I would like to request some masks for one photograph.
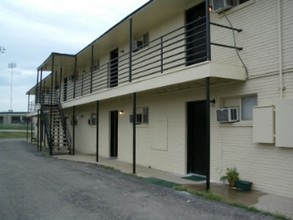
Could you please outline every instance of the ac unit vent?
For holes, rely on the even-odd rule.
[[[135,52],[142,48],[143,46],[143,41],[139,40],[135,40],[133,43],[133,51]]]
[[[222,12],[227,10],[233,7],[233,0],[213,0],[213,10],[217,13],[222,13]]]
[[[225,108],[221,109],[217,109],[216,111],[217,115],[217,121],[223,123],[230,123],[239,121],[239,112],[238,108]]]

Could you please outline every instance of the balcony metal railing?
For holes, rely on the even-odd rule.
[[[196,21],[178,28],[151,41],[146,43],[138,48],[136,48],[131,52],[121,52],[121,55],[116,59],[102,65],[96,69],[91,78],[91,72],[88,72],[73,78],[72,80],[68,80],[67,83],[63,84],[61,89],[63,101],[71,100],[71,99],[90,94],[92,87],[92,92],[104,91],[111,88],[120,86],[131,82],[145,79],[149,77],[155,76],[166,73],[174,68],[183,67],[193,64],[205,61],[207,60],[206,49],[206,41],[205,16]]]
[[[106,91],[112,88],[139,81],[171,72],[177,69],[183,69],[187,66],[207,61],[208,59],[208,52],[211,46],[217,46],[241,50],[242,48],[219,43],[220,42],[210,42],[207,38],[208,32],[206,22],[206,17],[202,17],[190,23],[175,29],[157,38],[138,47],[133,48],[133,51],[129,52],[120,51],[120,56],[102,65],[94,68],[92,67],[86,72],[70,77],[59,86],[61,101],[66,101],[86,95],[99,92]],[[54,89],[43,91],[42,96],[37,96],[36,101],[42,99],[43,104],[58,104],[58,100],[55,100]],[[242,30],[214,23],[209,23],[215,27],[239,32]],[[233,42],[232,38],[229,42]],[[51,102],[51,95],[53,98]]]

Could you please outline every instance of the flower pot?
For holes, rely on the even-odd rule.
[[[253,183],[248,181],[240,180],[238,181],[237,181],[236,185],[237,189],[243,191],[247,191],[251,190]]]

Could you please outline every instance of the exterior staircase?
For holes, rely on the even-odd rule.
[[[69,131],[67,127],[66,120],[62,111],[59,107],[58,105],[53,105],[51,106],[44,106],[43,108],[42,115],[41,113],[44,123],[45,127],[45,131],[47,138],[48,145],[50,153],[50,155],[57,154],[71,154],[71,137]]]

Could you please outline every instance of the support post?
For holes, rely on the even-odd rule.
[[[207,57],[207,61],[211,61],[211,47],[210,30],[210,16],[209,5],[210,7],[209,2],[209,0],[205,0],[205,6],[206,22],[206,45]]]
[[[75,114],[76,108],[77,107],[73,106],[73,110],[72,121],[73,130],[72,143],[72,155],[75,155],[75,130],[76,116]]]
[[[210,189],[210,79],[208,76],[206,79],[206,149],[207,147],[206,154],[206,168],[207,166],[206,175],[206,191],[208,192]]]
[[[40,108],[41,106],[40,112],[41,114],[39,120],[41,121],[39,122],[40,128],[40,151],[42,151],[42,143],[44,139],[43,136],[44,132],[43,131],[44,121],[43,123],[44,118],[42,114],[43,114],[43,109],[44,99],[42,89],[43,91],[43,84],[42,80],[44,79],[42,79],[43,73],[43,69],[41,66],[40,75],[40,97],[39,95],[40,99]]]
[[[59,98],[58,102],[61,103],[62,97],[61,99],[62,95],[62,87],[63,79],[62,81],[63,77],[63,71],[61,67],[60,77],[59,80],[60,80],[59,87]]]
[[[54,53],[52,56],[52,64],[51,81],[51,86],[50,90],[51,88],[50,95],[51,93],[50,100],[50,124],[49,135],[50,139],[49,139],[50,141],[49,146],[50,156],[54,155],[53,154],[52,144],[53,140],[51,139],[53,139],[52,135],[53,125],[53,87],[54,71],[55,67],[54,66]]]
[[[132,82],[132,59],[133,43],[133,37],[132,22],[132,17],[129,21],[129,82]]]
[[[92,93],[93,87],[93,73],[94,59],[94,45],[92,45],[91,48],[91,65],[90,69],[91,73],[90,80],[90,93]]]
[[[133,174],[137,173],[136,172],[136,93],[133,93],[133,121],[132,119],[133,127]]]
[[[29,133],[28,129],[29,131],[29,122],[28,117],[26,117],[27,127],[27,133],[26,138],[28,142]],[[28,106],[27,111],[29,114],[30,110],[29,112],[30,108],[30,93],[28,93]]]
[[[40,137],[39,139],[40,134],[39,129],[40,131],[40,111],[38,108],[37,113],[37,149],[39,152],[39,145]]]
[[[96,104],[96,162],[100,161],[99,160],[99,101],[97,101]]]
[[[37,76],[36,89],[35,94],[36,92],[36,97],[35,104],[39,103],[39,68],[37,71]]]
[[[74,70],[74,74],[77,78],[77,57],[75,54],[75,59]],[[74,80],[73,91],[73,100],[76,96],[76,79]]]
[[[32,144],[33,136],[33,116],[30,121],[31,123],[31,135],[30,138],[31,136],[30,140],[31,138],[31,142]]]
[[[39,82],[39,68],[37,71],[37,77],[36,92],[36,97],[35,104],[39,104],[40,102],[40,97]],[[37,127],[37,149],[39,152],[39,127],[40,129],[39,123],[40,117],[39,112],[39,108],[37,111],[37,125],[36,123]]]

